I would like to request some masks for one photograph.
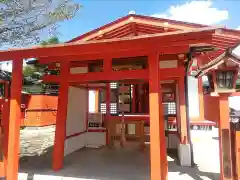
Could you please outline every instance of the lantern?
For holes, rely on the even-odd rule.
[[[236,55],[235,49],[239,47],[238,46],[231,50],[229,49],[225,52],[219,55],[219,56],[205,64],[200,67],[196,76],[197,77],[204,75],[206,75],[208,79],[209,85],[209,90],[207,90],[211,93],[219,94],[224,93],[231,93],[236,91],[236,82],[238,77],[238,73],[240,65],[240,56]]]
[[[211,92],[222,93],[228,93],[235,92],[237,76],[238,76],[238,68],[231,69],[227,69],[228,68],[224,69],[220,69],[214,70],[208,73],[207,75],[209,83],[209,88]]]

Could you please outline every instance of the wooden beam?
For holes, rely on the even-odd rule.
[[[21,105],[21,98],[22,82],[22,78],[23,60],[21,59],[17,59],[12,62],[13,64],[11,87],[10,108],[9,126],[8,133],[8,141],[7,166],[6,179],[9,180],[17,180],[18,178],[19,158],[20,136],[20,125]]]
[[[60,65],[60,86],[58,100],[58,110],[57,112],[56,123],[55,138],[53,152],[53,160],[52,164],[53,170],[57,171],[63,168],[64,152],[66,132],[66,120],[67,116],[68,96],[68,91],[69,85],[68,81],[69,71],[69,62],[62,62]]]
[[[126,70],[122,71],[104,72],[93,72],[82,74],[71,74],[69,78],[69,82],[72,83],[82,83],[106,81],[116,81],[125,80],[129,82],[130,83],[132,83],[132,80],[148,80],[148,69],[143,69],[139,70]],[[160,76],[161,80],[177,79],[182,76],[183,76],[185,71],[183,67],[179,67],[181,68],[172,68],[160,69],[162,75]],[[59,83],[61,78],[57,75],[44,75],[42,79],[46,83]]]
[[[151,167],[151,180],[165,180],[167,179],[168,169],[167,157],[166,152],[165,131],[164,126],[165,128],[165,123],[163,113],[163,109],[161,99],[161,87],[159,75],[160,74],[159,67],[159,57],[158,53],[154,53],[149,56],[148,62],[149,60],[149,87],[150,93],[149,97],[150,103],[150,155],[151,161],[150,159]]]
[[[75,62],[83,61],[85,64],[85,61],[91,62],[89,61],[95,61],[101,59],[105,59],[107,54],[99,52],[98,53],[86,54],[76,55],[58,56],[42,57],[38,59],[39,63],[42,64],[48,64],[52,62],[70,61]],[[145,49],[140,49],[142,50],[137,50],[131,51],[127,50],[118,52],[114,52],[108,53],[108,57],[117,58],[126,58],[131,57],[146,56],[148,55],[148,51]]]
[[[160,79],[163,80],[169,80],[178,78],[184,76],[185,72],[185,71],[184,67],[180,67],[178,68],[170,68],[160,69],[160,75],[161,73]]]
[[[176,52],[181,53],[185,53],[189,51],[188,44],[194,44],[198,42],[207,43],[211,42],[212,35],[216,30],[213,28],[204,28],[204,29],[193,31],[195,30],[190,31],[180,32],[162,33],[154,35],[143,36],[139,36],[132,38],[128,38],[104,40],[95,42],[88,42],[74,43],[54,45],[44,46],[46,47],[39,46],[32,48],[13,49],[9,51],[0,51],[0,60],[6,60],[13,59],[17,57],[25,58],[29,58],[48,57],[49,55],[54,56],[80,55],[85,54],[94,54],[99,52],[104,53],[118,52],[126,50],[131,51],[144,49],[153,51],[155,50],[163,54],[165,51],[174,53]],[[176,44],[176,47],[170,48],[172,46]],[[185,43],[185,46],[182,45]]]
[[[69,75],[69,82],[71,83],[76,82],[80,83],[99,82],[113,81],[130,80],[147,80],[148,78],[148,70],[128,70],[124,71],[106,72],[93,72],[81,74],[73,74]],[[54,82],[59,83],[61,79],[60,76],[54,75],[46,75],[42,78],[44,82]]]

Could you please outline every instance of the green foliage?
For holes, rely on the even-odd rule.
[[[59,42],[59,41],[58,37],[54,36],[55,37],[52,37],[49,39],[45,41],[42,41],[40,44],[44,46],[45,45],[54,44],[58,44]]]
[[[37,68],[34,66],[30,65],[26,65],[23,70],[23,73],[24,77],[32,77],[35,72],[37,72]]]

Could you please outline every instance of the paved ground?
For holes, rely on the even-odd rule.
[[[39,155],[27,157],[26,150],[20,165],[20,180],[26,180],[25,176],[32,177],[36,180],[44,179],[47,180],[68,180],[72,179],[85,180],[149,180],[149,153],[147,149],[145,153],[132,148],[110,150],[106,148],[98,149],[86,149],[80,150],[70,155],[65,158],[65,168],[57,173],[52,171],[51,170],[51,149],[49,146],[45,151],[40,148],[41,153],[35,153]],[[168,157],[169,165],[169,180],[219,180],[219,161],[218,148],[217,131],[215,130],[211,132],[199,131],[192,131],[192,137],[194,145],[194,158],[197,165],[193,168],[182,167],[178,166],[170,156]],[[51,144],[51,138],[48,138],[49,142],[47,144]],[[32,143],[34,143],[34,138],[31,139]],[[30,133],[26,136],[30,138]],[[43,133],[46,139],[46,133]],[[45,131],[50,135],[49,131]]]

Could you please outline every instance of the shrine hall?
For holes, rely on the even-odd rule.
[[[52,170],[58,171],[64,168],[64,157],[84,147],[97,149],[106,146],[114,151],[118,142],[121,148],[125,148],[132,142],[138,143],[136,151],[143,151],[150,146],[150,180],[166,180],[168,175],[167,150],[172,149],[177,151],[179,162],[181,166],[191,167],[193,163],[189,109],[198,108],[200,117],[204,110],[201,83],[202,76],[207,76],[210,84],[212,96],[218,96],[220,100],[219,107],[220,111],[218,123],[221,172],[221,179],[229,179],[233,180],[240,169],[239,160],[232,160],[240,156],[233,151],[239,144],[232,145],[230,122],[229,117],[228,96],[235,91],[236,82],[240,61],[240,57],[234,53],[240,42],[240,31],[219,27],[210,26],[133,14],[130,14],[80,36],[67,42],[55,45],[34,46],[27,48],[12,49],[0,51],[0,61],[12,61],[13,68],[9,101],[5,101],[3,105],[2,131],[3,135],[3,155],[0,168],[0,172],[8,180],[17,180],[19,163],[19,144],[22,79],[23,60],[35,59],[38,64],[42,64],[47,66],[46,74],[42,78],[44,83],[53,84],[59,84],[58,105],[57,112],[55,138],[52,157]],[[94,107],[90,113],[89,109],[89,99],[90,91],[94,99]],[[193,100],[189,101],[190,92],[196,94],[197,103]],[[172,121],[176,122],[175,128],[170,130],[168,124]],[[149,138],[149,144],[146,143],[147,134]]]

